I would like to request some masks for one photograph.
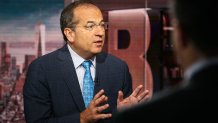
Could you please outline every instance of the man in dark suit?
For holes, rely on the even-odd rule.
[[[99,8],[90,2],[86,1],[76,1],[68,6],[62,11],[60,21],[61,28],[66,44],[64,47],[37,59],[29,66],[23,91],[24,97],[24,102],[25,118],[27,123],[83,123],[106,122],[110,122],[112,115],[116,110],[129,105],[135,104],[148,97],[148,92],[147,90],[141,93],[142,86],[140,84],[132,93],[132,81],[127,64],[123,61],[111,55],[102,52],[105,36],[105,32],[106,26]],[[83,67],[83,63],[88,63],[90,68]],[[87,86],[90,90],[83,91]],[[85,81],[90,83],[91,85],[84,84]],[[91,101],[86,101],[91,99]]]
[[[177,86],[161,92],[154,95],[150,101],[138,105],[134,107],[129,108],[118,113],[115,119],[116,123],[126,123],[135,122],[135,120],[139,120],[141,122],[149,122],[164,121],[173,122],[186,121],[195,120],[197,121],[202,120],[216,122],[218,121],[216,114],[218,107],[218,96],[217,92],[218,88],[217,84],[218,78],[218,43],[217,38],[218,16],[217,11],[218,5],[216,1],[210,0],[203,1],[187,0],[170,0],[170,6],[172,21],[172,25],[174,29],[172,37],[173,45],[178,61],[185,71],[184,76],[184,82]],[[212,30],[215,28],[217,30]]]

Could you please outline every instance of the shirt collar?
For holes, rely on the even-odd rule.
[[[75,67],[76,69],[86,60],[80,56],[71,48],[69,44],[67,44],[68,48],[69,51]],[[94,66],[95,69],[96,67],[96,56],[95,56],[89,60],[91,61],[93,66]]]
[[[209,59],[202,59],[198,61],[192,65],[186,70],[184,74],[184,78],[187,80],[190,80],[191,78],[196,72],[210,64],[218,63],[218,58],[213,58]]]

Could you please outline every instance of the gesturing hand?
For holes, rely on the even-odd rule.
[[[109,104],[100,105],[103,103],[107,101],[108,99],[109,98],[104,95],[104,90],[100,90],[94,97],[92,101],[90,103],[88,107],[84,111],[80,113],[80,123],[93,123],[99,120],[99,119],[103,119],[112,117],[112,114],[108,113],[109,114],[105,114],[101,113],[101,112],[109,107]]]
[[[146,90],[140,94],[138,93],[142,90],[143,86],[141,85],[139,85],[133,92],[130,96],[124,99],[123,98],[123,92],[121,91],[118,92],[117,105],[117,109],[119,110],[125,108],[123,107],[128,107],[139,103],[140,102],[144,100],[147,100],[149,97],[149,92],[150,91]]]

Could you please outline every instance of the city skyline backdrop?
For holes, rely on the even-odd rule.
[[[61,46],[63,44],[63,40],[59,24],[60,11],[64,8],[64,0],[15,0],[17,1],[11,0],[1,0],[0,3],[0,42],[7,42],[9,54],[16,57],[18,65],[22,66],[24,59],[24,54],[36,55],[37,49],[38,36],[37,29],[37,25],[44,24],[46,29],[45,30],[46,53],[50,52]]]

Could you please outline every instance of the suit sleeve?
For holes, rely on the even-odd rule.
[[[35,61],[30,65],[27,73],[25,82],[23,90],[24,102],[24,110],[26,123],[79,123],[80,121],[80,116],[79,112],[75,114],[61,117],[55,117],[53,112],[52,109],[52,105],[51,96],[49,92],[49,87],[47,82],[46,81],[46,72],[40,64],[39,62]]]

